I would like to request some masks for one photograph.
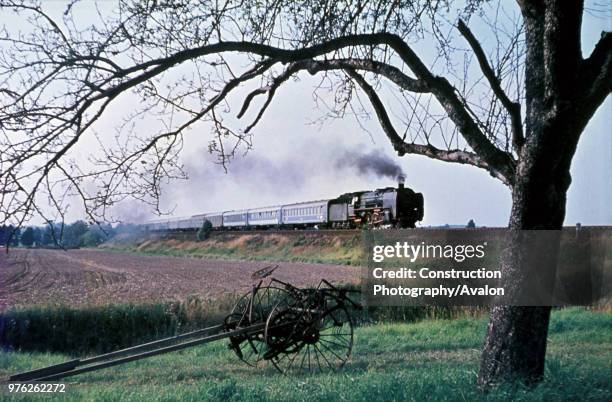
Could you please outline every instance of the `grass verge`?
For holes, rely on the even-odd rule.
[[[192,297],[182,301],[159,302],[148,304],[115,304],[84,307],[54,306],[43,306],[13,309],[0,314],[0,347],[4,350],[68,353],[75,357],[107,352],[221,323],[231,311],[238,297],[228,297],[207,301]],[[485,313],[484,309],[466,307],[415,307],[411,306],[397,307],[382,306],[352,312],[358,325],[386,322],[415,322],[427,319],[444,319],[481,316]]]
[[[321,263],[344,265],[360,265],[363,261],[363,251],[361,234],[351,232],[340,234],[334,234],[319,232],[280,234],[276,233],[264,234],[257,234],[238,232],[214,233],[209,239],[200,242],[194,240],[157,237],[129,237],[125,239],[121,238],[105,243],[101,247],[107,250],[112,250],[124,252],[132,252],[140,254],[227,260],[273,261]]]
[[[612,399],[612,313],[576,309],[555,310],[551,321],[545,381],[532,389],[519,386],[499,388],[486,395],[479,394],[474,386],[478,366],[479,350],[482,344],[486,325],[486,319],[427,320],[411,324],[380,324],[361,327],[356,330],[353,358],[343,371],[310,376],[286,377],[276,374],[270,364],[257,369],[244,366],[234,357],[224,343],[220,342],[76,377],[64,396],[46,395],[44,399],[124,401],[193,401],[197,400],[308,401],[348,400],[355,401],[420,401],[425,400],[448,401],[507,400],[530,401],[534,400],[605,401]],[[67,356],[55,354],[25,353],[2,353],[0,357],[0,376],[63,361]],[[32,395],[22,396],[31,399]]]

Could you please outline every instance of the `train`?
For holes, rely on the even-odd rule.
[[[404,176],[399,176],[398,187],[389,187],[368,191],[360,191],[343,194],[336,198],[248,209],[199,214],[181,218],[171,218],[152,220],[141,225],[145,230],[154,232],[175,231],[190,231],[200,229],[207,219],[212,225],[213,230],[286,229],[347,229],[364,227],[391,228],[414,228],[424,215],[424,199],[422,194],[404,186]]]

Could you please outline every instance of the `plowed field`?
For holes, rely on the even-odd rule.
[[[0,256],[0,310],[5,310],[9,307],[58,303],[72,305],[173,300],[180,300],[191,295],[213,299],[224,295],[248,290],[253,282],[251,278],[251,273],[269,264],[260,262],[221,261],[161,256],[145,256],[134,254],[93,250],[30,250],[12,249],[8,255],[3,252]],[[333,283],[358,282],[359,269],[354,267],[304,263],[282,262],[274,273],[274,277],[300,286],[317,283],[324,278]]]

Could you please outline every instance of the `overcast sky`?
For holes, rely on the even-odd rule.
[[[510,189],[484,171],[475,167],[446,163],[415,155],[397,157],[375,119],[365,122],[368,133],[352,118],[330,121],[322,126],[311,124],[325,113],[312,101],[312,89],[319,81],[306,74],[300,74],[300,81],[287,83],[279,91],[256,132],[253,150],[243,158],[234,160],[227,173],[212,163],[198,134],[187,136],[184,159],[191,180],[184,182],[175,182],[165,198],[165,206],[176,205],[176,215],[182,215],[203,212],[335,197],[346,192],[396,185],[392,179],[371,174],[358,174],[357,170],[349,167],[339,168],[337,161],[347,151],[360,153],[381,152],[399,164],[407,175],[406,185],[425,195],[425,215],[422,225],[463,224],[473,218],[478,225],[493,226],[507,226],[511,204]],[[612,102],[609,97],[593,117],[582,136],[571,168],[572,182],[569,190],[565,224],[612,225],[612,219]],[[586,13],[583,28],[583,54],[589,55],[602,30],[612,30],[611,19],[595,18]]]
[[[425,218],[421,225],[462,224],[473,218],[478,225],[502,226],[507,224],[511,205],[510,192],[508,188],[485,172],[475,167],[446,163],[415,155],[397,156],[374,119],[367,123],[372,137],[351,119],[330,122],[320,128],[307,123],[322,113],[315,109],[310,97],[308,76],[302,82],[289,84],[282,89],[256,132],[253,150],[244,157],[236,159],[229,165],[227,174],[218,166],[213,164],[203,144],[193,137],[187,137],[184,158],[190,181],[173,183],[164,199],[167,207],[176,205],[176,215],[203,212],[335,197],[346,192],[396,185],[393,179],[372,174],[359,174],[358,170],[347,166],[341,168],[337,161],[346,150],[357,153],[381,152],[399,164],[407,175],[406,185],[425,195]],[[566,226],[579,222],[586,224],[612,224],[612,136],[609,128],[612,102],[608,99],[593,118],[582,137],[572,167],[572,183],[568,195]]]
[[[336,197],[342,193],[396,185],[395,180],[370,173],[364,173],[347,163],[347,152],[354,156],[373,153],[387,157],[399,165],[407,175],[406,185],[425,195],[425,218],[421,225],[464,224],[473,218],[477,225],[502,226],[507,225],[511,204],[509,189],[484,171],[474,167],[446,163],[411,154],[400,158],[395,153],[375,120],[366,121],[362,127],[352,118],[329,121],[322,125],[311,124],[326,112],[313,102],[312,89],[319,81],[303,73],[298,82],[289,82],[281,87],[263,119],[254,131],[254,149],[245,156],[234,159],[227,173],[213,161],[206,148],[211,134],[202,126],[186,134],[182,160],[190,177],[188,181],[177,181],[165,187],[162,205],[176,216],[184,216],[198,213],[278,204]],[[572,184],[569,191],[565,224],[612,224],[612,135],[611,131],[612,102],[608,99],[589,123],[581,139],[572,167]],[[594,18],[587,13],[583,27],[583,54],[588,55],[603,29],[612,30],[611,18]],[[120,206],[117,214],[125,220],[138,221],[153,217],[150,211],[135,202],[127,202]],[[105,119],[97,126],[97,130],[110,130],[116,119],[113,113],[129,106],[133,99],[124,96],[114,108],[110,108]],[[75,206],[68,215],[69,219],[83,218]],[[61,12],[63,6],[53,3],[54,12]],[[83,143],[85,149],[92,144]],[[385,98],[384,89],[380,95]]]

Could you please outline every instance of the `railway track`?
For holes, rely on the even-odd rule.
[[[330,235],[355,235],[361,233],[364,229],[297,229],[293,230],[289,229],[268,229],[266,230],[216,230],[211,233],[211,237],[229,235],[296,235],[294,236],[310,235],[314,236],[323,234]],[[508,229],[504,227],[480,227],[476,228],[454,227],[423,227],[419,228],[404,228],[374,229],[374,231],[399,232],[412,233],[448,230],[459,231],[495,231]],[[197,232],[196,230],[183,230],[179,231],[151,232],[150,233],[161,237],[176,238],[194,238]],[[604,225],[598,225],[596,226],[581,226],[578,228],[575,226],[564,226],[562,230],[612,230],[612,226]]]

